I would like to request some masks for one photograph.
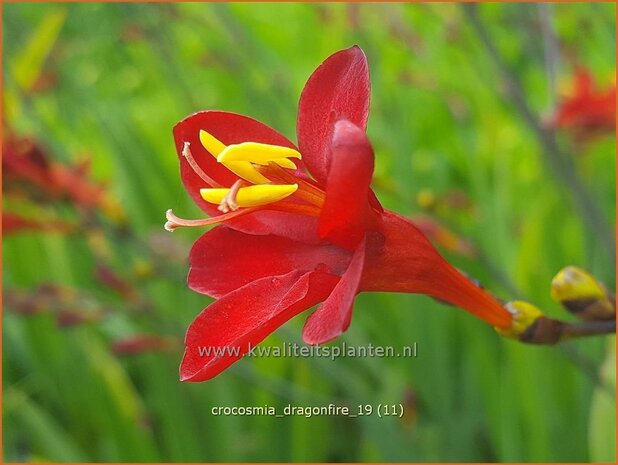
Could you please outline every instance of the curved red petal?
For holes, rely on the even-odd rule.
[[[330,148],[332,125],[337,119],[347,119],[365,131],[369,112],[370,88],[369,70],[365,55],[361,48],[355,46],[332,54],[317,68],[307,81],[300,98],[297,125],[297,135],[300,151],[303,155],[306,166],[318,182],[322,184],[326,182],[330,161]]]
[[[199,190],[206,187],[206,182],[195,173],[182,154],[185,142],[189,142],[191,152],[196,162],[205,173],[216,182],[224,186],[230,187],[238,177],[222,165],[203,147],[199,139],[199,129],[205,130],[227,145],[249,141],[285,146],[295,148],[294,144],[269,126],[249,117],[233,113],[218,111],[203,111],[189,116],[174,127],[174,138],[180,164],[181,177],[189,194],[200,207],[211,216],[217,216],[221,214],[216,205],[209,204],[202,199]],[[230,227],[254,234],[275,234],[309,242],[318,242],[316,220],[292,213],[272,211],[260,211],[226,222]],[[297,168],[294,175],[306,178],[302,160],[296,160]]]
[[[379,213],[383,213],[384,209],[373,190],[369,189],[368,199],[371,206],[371,207],[378,211]]]
[[[307,320],[303,330],[303,340],[308,344],[322,344],[335,338],[347,329],[351,321],[354,299],[358,292],[364,264],[366,246],[366,242],[363,238],[354,254],[349,266],[330,295]]]
[[[238,360],[290,318],[323,300],[332,290],[339,278],[322,272],[311,272],[303,274],[297,270],[282,276],[263,278],[229,294],[210,305],[193,321],[186,334],[184,355],[180,368],[180,381],[197,382],[204,381],[214,377]]]
[[[592,94],[594,88],[594,84],[592,76],[587,69],[582,67],[577,67],[575,74],[575,81],[574,90],[577,96],[588,96]]]
[[[187,162],[182,153],[185,142],[189,142],[191,152],[196,162],[205,173],[216,182],[223,186],[229,187],[239,178],[217,161],[202,145],[199,138],[200,129],[207,131],[226,145],[250,141],[283,146],[295,148],[294,144],[275,130],[256,120],[243,115],[220,111],[202,111],[189,116],[177,124],[173,130],[176,148],[180,163],[181,178],[187,190],[196,203],[205,211],[212,215],[220,214],[214,205],[209,204],[202,199],[199,192],[201,188],[207,187],[206,182],[199,177]]]
[[[210,231],[201,236],[192,247],[189,260],[191,266],[188,278],[188,286],[195,291],[218,298],[249,283],[265,277],[282,275],[295,270],[306,272],[317,270],[340,276],[344,273],[350,261],[350,253],[330,244],[311,245],[272,235],[264,236],[250,235],[222,226]]]
[[[372,147],[363,130],[346,120],[340,120],[335,123],[332,145],[332,158],[326,188],[326,198],[319,221],[318,230],[320,236],[336,244],[349,249],[353,251],[364,236],[365,232],[371,223],[371,210],[369,206],[370,185],[374,167],[374,155]]]
[[[250,234],[259,235],[275,235],[310,244],[319,244],[321,241],[318,235],[317,218],[294,213],[265,210],[260,210],[245,216],[226,221],[226,225],[237,230]]]

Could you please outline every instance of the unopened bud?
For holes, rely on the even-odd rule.
[[[497,332],[502,335],[525,343],[534,344],[555,344],[561,340],[563,334],[564,326],[563,322],[546,317],[537,307],[529,303],[522,301],[514,301],[506,303],[505,307],[513,316],[511,328],[503,329],[496,328]]]
[[[561,270],[554,278],[551,284],[551,295],[554,300],[562,304],[567,310],[583,320],[592,320],[611,319],[615,318],[615,297],[606,289],[604,285],[598,282],[595,277],[583,269],[574,266],[570,266]]]
[[[524,301],[511,301],[506,304],[505,307],[512,315],[512,323],[510,327],[505,329],[496,328],[496,331],[503,336],[519,340],[522,335],[534,324],[537,319],[543,316],[543,313],[535,306]]]

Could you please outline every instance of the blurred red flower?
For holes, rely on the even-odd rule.
[[[32,139],[28,138],[20,138],[10,134],[3,143],[3,153],[2,162],[4,191],[12,193],[19,193],[39,201],[52,200],[67,200],[76,206],[85,210],[99,209],[109,217],[115,220],[121,220],[124,216],[120,207],[108,194],[104,186],[96,183],[89,179],[89,163],[84,163],[74,166],[61,163],[52,159],[45,150]]]
[[[576,140],[586,140],[602,134],[614,134],[616,126],[616,83],[606,89],[601,89],[594,81],[590,73],[587,69],[580,67],[576,71],[573,89],[571,93],[562,99],[552,119],[552,125],[557,128],[571,131]]]
[[[63,233],[67,233],[73,231],[75,227],[73,224],[59,220],[55,220],[51,221],[25,217],[19,214],[7,212],[3,212],[2,217],[2,228],[3,234],[9,234],[18,233],[26,231],[51,231]]]
[[[248,117],[220,111],[205,111],[190,116],[173,128],[182,179],[191,197],[211,218],[185,221],[168,210],[166,229],[223,223],[200,237],[191,249],[188,287],[218,299],[196,318],[187,331],[180,375],[182,381],[204,381],[217,375],[293,316],[321,302],[316,311],[308,317],[302,334],[305,343],[320,344],[335,338],[349,327],[355,297],[361,291],[382,291],[423,293],[459,306],[498,328],[509,328],[512,316],[488,293],[479,288],[444,260],[416,226],[397,214],[383,209],[370,187],[374,165],[374,152],[365,132],[369,109],[370,84],[367,60],[361,48],[354,47],[333,54],[311,75],[300,97],[297,125],[298,147],[273,129]]]
[[[172,352],[178,348],[178,341],[170,337],[162,336],[151,334],[141,334],[139,335],[133,336],[116,340],[112,345],[112,349],[116,354],[123,355],[135,355],[148,352]]]

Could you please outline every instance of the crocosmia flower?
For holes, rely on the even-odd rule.
[[[601,89],[595,82],[589,71],[584,68],[578,68],[576,72],[573,89],[569,94],[564,96],[557,109],[552,121],[553,126],[562,129],[571,131],[577,140],[586,140],[604,134],[610,134],[615,132],[616,124],[616,88],[615,84],[605,89]]]
[[[320,344],[332,340],[346,330],[351,322],[355,297],[361,292],[386,291],[426,294],[464,309],[497,328],[510,329],[512,316],[501,304],[450,265],[412,223],[395,213],[383,209],[370,187],[374,165],[374,152],[365,132],[369,110],[370,84],[367,60],[362,50],[357,46],[337,52],[325,60],[310,77],[300,97],[297,122],[297,145],[269,127],[249,117],[221,111],[203,111],[187,117],[173,129],[182,179],[187,191],[208,217],[194,220],[181,219],[168,210],[166,229],[173,230],[178,227],[218,225],[197,239],[190,253],[189,288],[218,299],[199,314],[187,331],[180,375],[183,381],[204,381],[222,372],[289,319],[320,303],[306,321],[302,337],[307,344]]]
[[[110,197],[109,193],[104,185],[93,182],[90,178],[89,171],[90,167],[89,163],[82,163],[77,165],[65,164],[53,159],[37,142],[29,138],[17,137],[9,132],[2,145],[3,154],[2,161],[3,180],[5,187],[4,192],[28,197],[37,200],[67,200],[73,205],[87,211],[100,210],[109,218],[117,222],[122,222],[126,219],[122,210],[116,201]]]

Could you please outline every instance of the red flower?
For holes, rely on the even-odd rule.
[[[29,138],[19,138],[10,134],[3,143],[3,156],[2,161],[3,181],[6,185],[5,190],[12,193],[25,194],[38,200],[67,200],[74,205],[85,210],[91,210],[100,209],[111,218],[120,221],[124,221],[124,214],[119,206],[108,194],[104,186],[93,182],[89,178],[90,165],[86,162],[79,165],[64,164],[54,160],[33,140]]]
[[[217,375],[290,318],[322,301],[321,305],[306,321],[302,336],[309,345],[323,343],[338,337],[350,324],[355,296],[361,291],[382,291],[423,293],[461,307],[497,327],[509,328],[512,316],[498,302],[449,265],[415,226],[399,215],[383,210],[370,187],[374,164],[374,152],[365,132],[369,108],[370,83],[366,58],[361,48],[353,47],[331,55],[309,79],[301,95],[297,123],[298,151],[293,143],[269,127],[246,116],[216,111],[205,111],[190,116],[173,128],[183,182],[192,198],[212,218],[184,221],[168,211],[166,229],[223,223],[197,239],[190,254],[189,288],[219,299],[203,311],[188,328],[180,374],[182,381],[204,381]]]
[[[51,231],[65,233],[73,231],[75,227],[73,224],[59,220],[42,220],[34,218],[28,218],[18,214],[8,212],[2,214],[2,230],[5,235],[9,234],[20,233],[26,231]]]
[[[112,345],[112,349],[116,354],[123,355],[135,355],[150,352],[170,352],[177,349],[178,342],[174,339],[170,337],[162,336],[151,334],[143,334],[139,335],[116,340]]]
[[[616,126],[616,88],[615,84],[604,90],[598,88],[588,70],[579,67],[576,72],[573,93],[564,98],[557,109],[552,122],[555,127],[572,131],[576,140],[585,140],[603,133],[614,133]]]

